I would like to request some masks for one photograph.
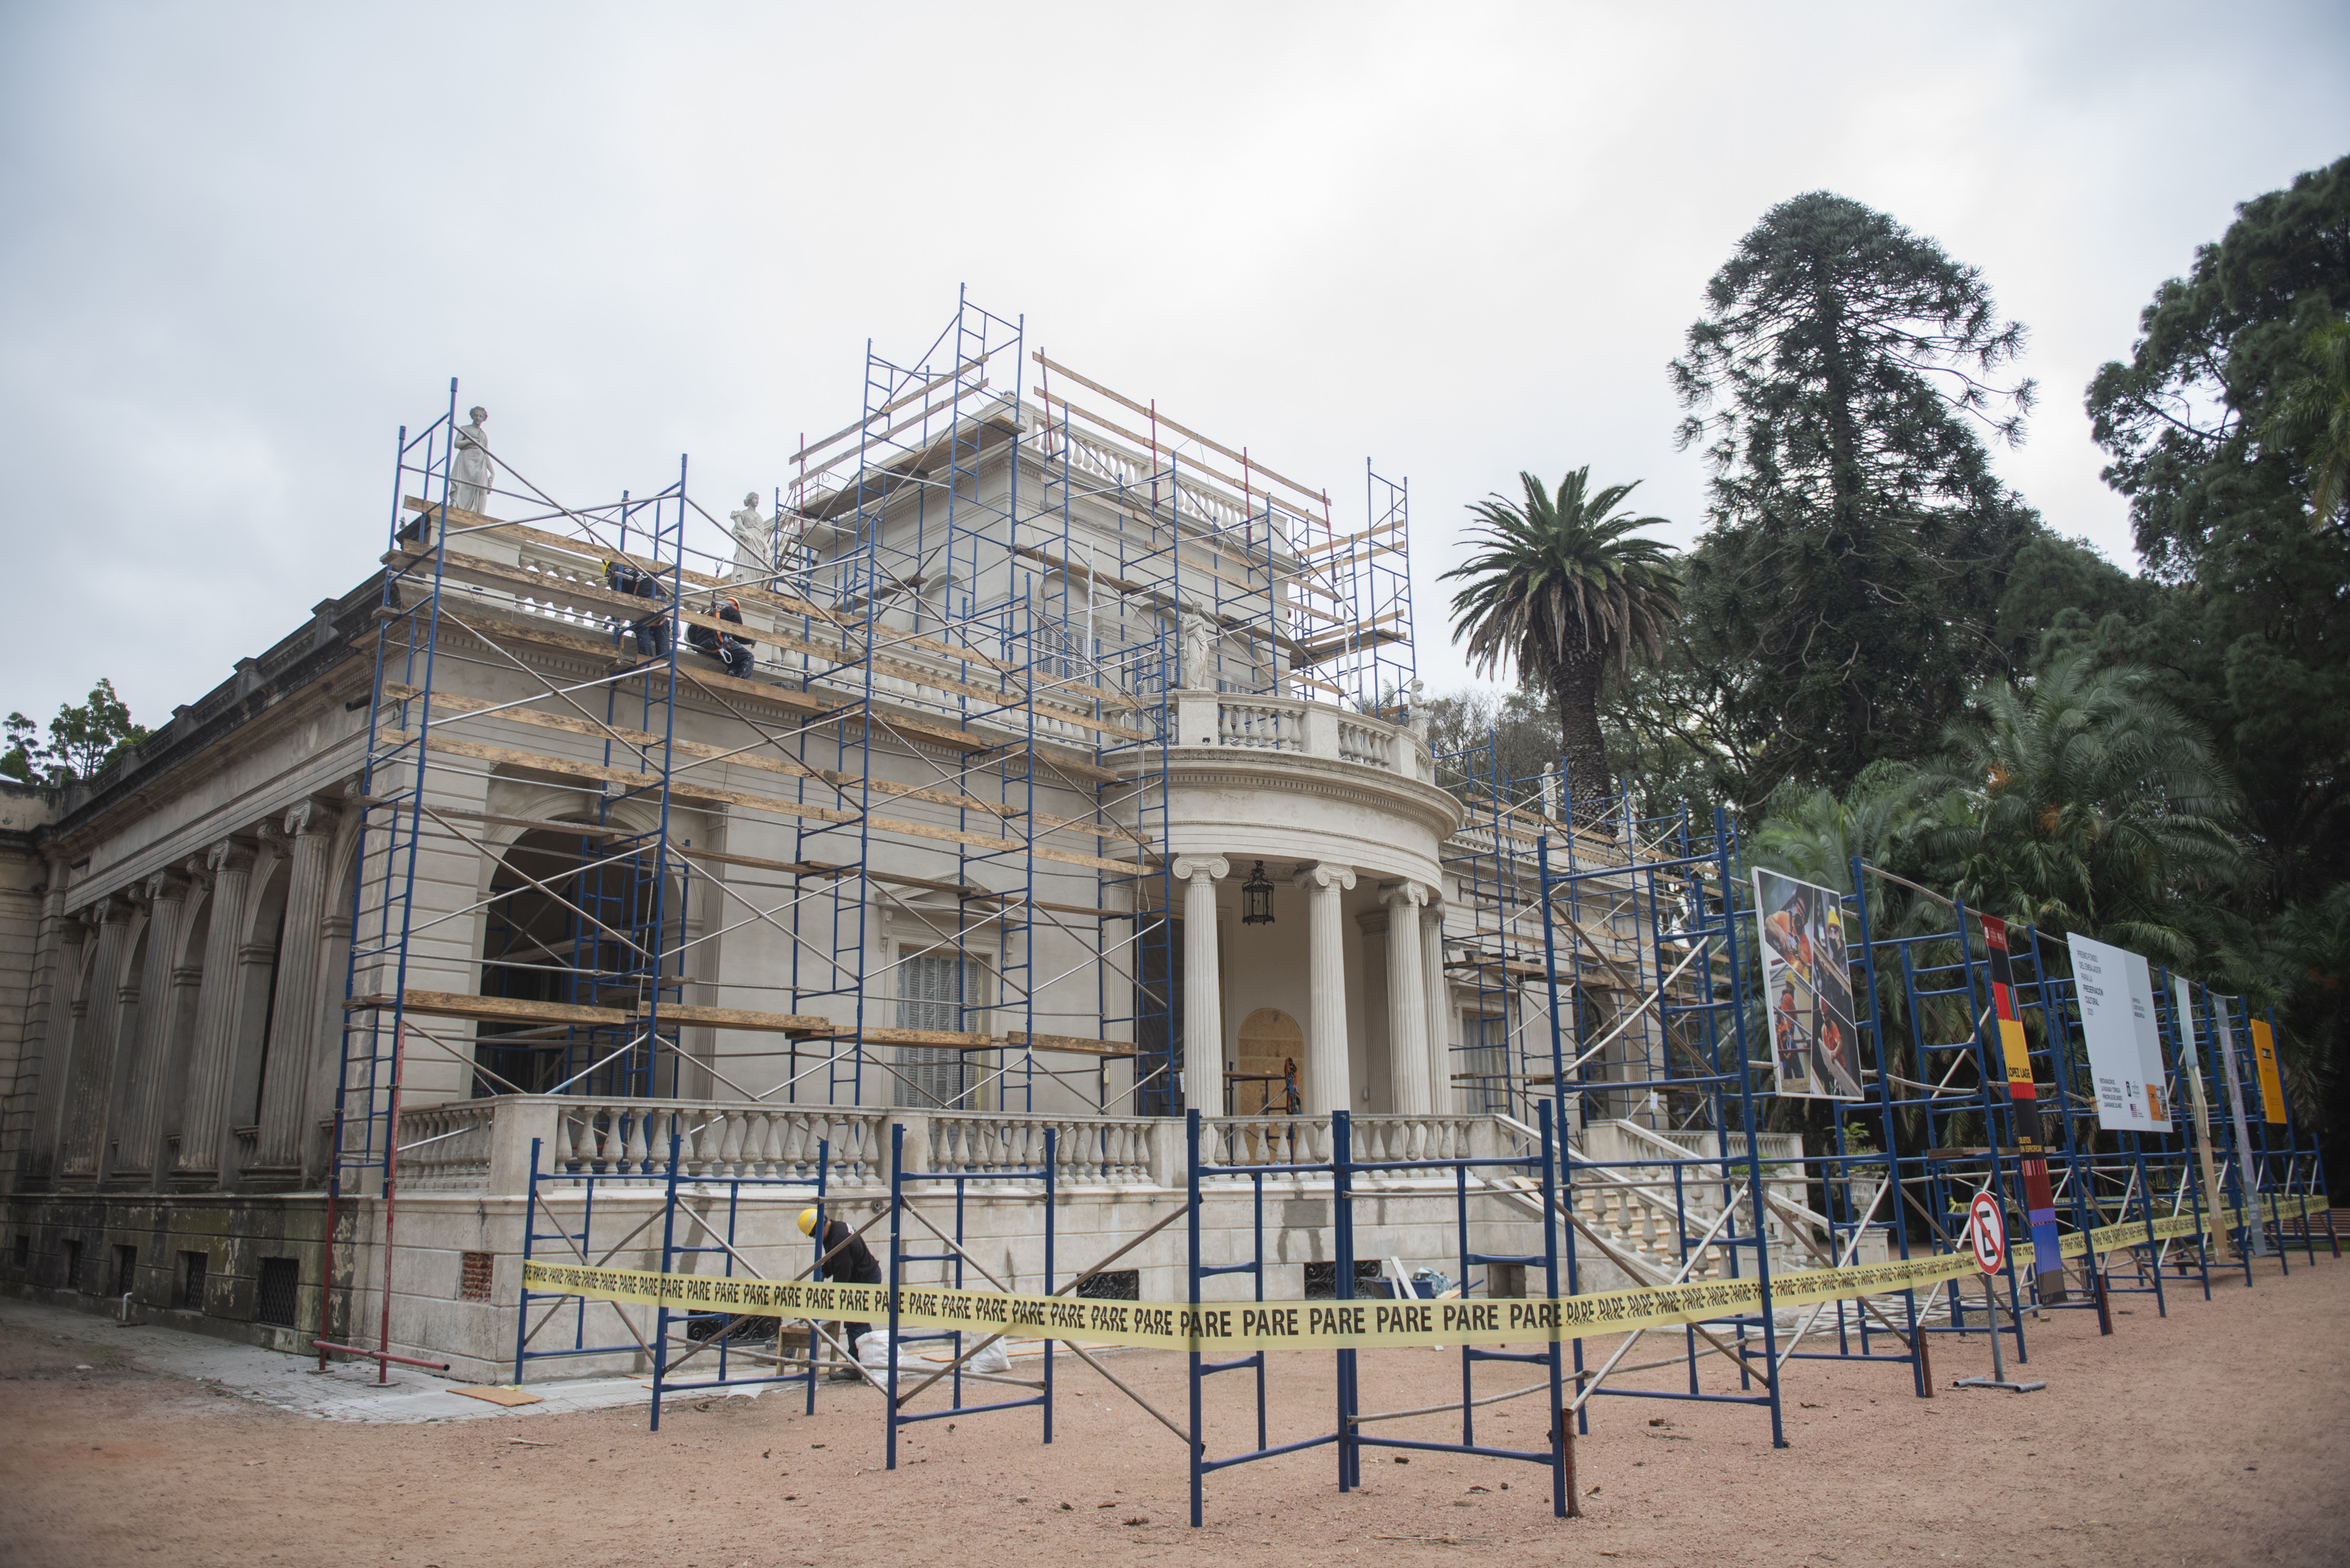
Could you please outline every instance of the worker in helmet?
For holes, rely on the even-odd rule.
[[[819,1276],[837,1282],[879,1285],[885,1282],[879,1262],[861,1237],[839,1219],[827,1220],[817,1248]],[[844,1323],[843,1341],[853,1357],[858,1340],[872,1330],[868,1323]],[[815,1235],[819,1211],[809,1207],[799,1213],[798,1224],[803,1235]],[[854,1367],[841,1366],[828,1375],[833,1382],[857,1382],[861,1376]]]
[[[747,679],[752,672],[753,654],[751,644],[745,639],[697,624],[690,624],[687,628],[687,639],[696,649],[718,658],[724,665],[728,673],[739,679]],[[737,599],[713,596],[706,613],[721,620],[742,624],[743,619]]]

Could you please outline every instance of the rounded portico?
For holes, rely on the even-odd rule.
[[[1451,1110],[1451,1000],[1444,971],[1442,842],[1461,826],[1459,803],[1435,784],[1428,747],[1413,730],[1315,701],[1186,691],[1175,701],[1176,742],[1166,752],[1168,842],[1180,933],[1180,1035],[1185,1042],[1184,1103],[1212,1114],[1284,1108],[1288,1063],[1295,1062],[1301,1111],[1354,1110],[1419,1115]],[[1197,1047],[1210,1037],[1217,1043],[1212,1058]]]

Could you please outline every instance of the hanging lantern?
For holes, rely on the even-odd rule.
[[[1242,887],[1243,916],[1243,925],[1269,925],[1275,922],[1272,908],[1273,887],[1266,876],[1263,861],[1258,860],[1250,876]]]

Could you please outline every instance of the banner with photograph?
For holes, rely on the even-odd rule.
[[[2140,955],[2073,933],[2068,937],[2074,983],[2094,1082],[2099,1126],[2106,1131],[2171,1132],[2172,1124],[2164,1089],[2166,1079],[2147,961]]]
[[[1859,1033],[1856,1025],[1841,898],[1835,891],[1758,868],[1754,876],[1762,960],[1763,990],[1779,1095],[1853,1101],[1862,1098]]]

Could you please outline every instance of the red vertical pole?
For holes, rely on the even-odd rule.
[[[1575,1458],[1574,1415],[1567,1407],[1554,1406],[1554,1418],[1563,1435],[1565,1480],[1567,1497],[1567,1518],[1579,1518],[1583,1515],[1579,1501],[1579,1490],[1576,1479]]]

